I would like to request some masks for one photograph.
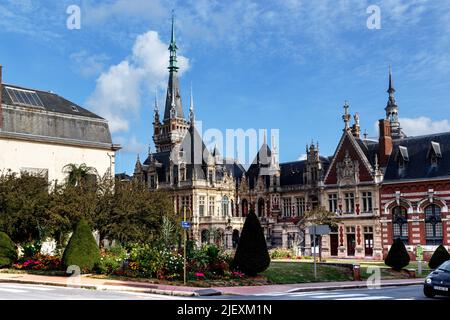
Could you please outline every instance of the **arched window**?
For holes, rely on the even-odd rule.
[[[264,214],[265,204],[264,199],[260,198],[258,201],[258,217],[262,217]]]
[[[392,211],[393,215],[393,238],[395,239],[400,238],[406,245],[408,242],[408,230],[407,211],[404,207],[398,206],[394,207]]]
[[[426,245],[437,245],[442,244],[443,240],[443,234],[441,216],[441,208],[435,204],[431,204],[425,208],[425,213]]]
[[[243,199],[241,203],[241,212],[242,210],[241,215],[242,217],[246,217],[248,213],[248,201],[245,199]]]

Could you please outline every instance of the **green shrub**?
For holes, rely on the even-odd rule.
[[[449,253],[443,245],[440,245],[435,251],[430,259],[429,264],[428,264],[431,269],[435,269],[441,265],[443,263],[448,260],[450,260],[450,255]]]
[[[0,231],[0,268],[10,266],[17,258],[17,250],[15,245],[10,238],[6,233]]]
[[[265,237],[259,221],[254,212],[252,210],[246,218],[241,234],[232,266],[249,276],[255,276],[259,273],[267,269],[270,264],[270,257],[268,251]]]
[[[403,242],[400,238],[397,238],[393,243],[387,255],[385,260],[385,264],[393,269],[398,271],[408,265],[410,261],[410,257]]]
[[[65,268],[74,265],[78,266],[83,273],[91,272],[100,262],[100,251],[90,228],[85,220],[81,219],[78,223],[64,251],[62,261]]]
[[[41,245],[40,241],[34,241],[36,242],[25,243],[27,244],[23,245],[23,257],[25,258],[29,258],[33,257],[38,254],[39,254],[41,249]]]
[[[269,251],[271,260],[272,259],[288,259],[295,258],[295,256],[292,251],[292,250],[277,248]]]
[[[124,261],[127,259],[128,255],[126,249],[125,249],[119,245],[116,245],[109,249],[104,252],[101,256],[100,261],[97,267],[97,272],[104,274],[117,274],[121,273]]]

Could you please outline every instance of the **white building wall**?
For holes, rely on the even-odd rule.
[[[89,148],[74,146],[26,141],[0,138],[0,171],[11,170],[18,173],[22,170],[31,168],[48,170],[48,177],[51,182],[57,181],[61,184],[67,176],[63,171],[63,167],[70,163],[79,165],[84,163],[88,166],[96,168],[101,177],[110,169],[112,174],[115,172],[114,163],[115,152],[111,150]]]

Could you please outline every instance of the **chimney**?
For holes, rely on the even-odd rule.
[[[391,155],[393,148],[393,146],[391,134],[391,129],[389,121],[384,119],[380,119],[382,120],[379,120],[379,163],[380,167],[386,167],[388,163],[389,157]]]
[[[2,129],[3,125],[3,116],[2,111],[3,113],[2,104],[2,94],[3,90],[2,83],[2,65],[0,65],[0,130]]]

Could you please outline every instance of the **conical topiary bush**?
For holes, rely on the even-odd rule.
[[[5,233],[0,231],[0,268],[10,266],[17,258],[17,252],[15,244],[12,241],[9,236]]]
[[[448,260],[450,260],[450,255],[449,253],[443,245],[440,245],[435,251],[430,259],[429,264],[428,264],[431,269],[435,269],[441,265],[443,263]]]
[[[64,268],[66,268],[73,265],[78,266],[83,273],[92,271],[98,264],[100,260],[100,251],[90,228],[85,220],[81,219],[78,223],[65,249],[62,260]]]
[[[253,211],[251,211],[246,218],[241,234],[235,255],[233,262],[233,267],[250,276],[255,276],[259,273],[267,269],[270,264],[270,257],[267,248],[266,242],[262,228],[258,219]]]
[[[410,260],[410,257],[403,242],[400,238],[396,238],[398,239],[395,239],[391,247],[385,260],[385,264],[393,269],[398,271],[405,267],[409,264]]]

